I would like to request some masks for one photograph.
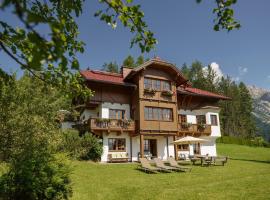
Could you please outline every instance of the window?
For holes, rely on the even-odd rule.
[[[153,79],[153,88],[157,90],[161,90],[161,81],[159,80]]]
[[[115,109],[110,109],[109,112],[109,118],[112,119],[124,119],[125,117],[125,110]]]
[[[144,139],[144,150],[145,152],[149,152],[150,150],[150,140],[146,139],[145,141]]]
[[[187,121],[187,115],[179,115],[179,122],[182,123],[186,123]]]
[[[216,126],[218,125],[217,116],[218,115],[210,115],[211,121],[211,125]]]
[[[108,141],[109,151],[125,151],[126,147],[126,142],[125,138],[109,138]]]
[[[172,121],[172,109],[165,108],[149,107],[145,107],[144,110],[144,114],[145,120],[153,120],[168,121]]]
[[[146,78],[144,78],[144,88],[150,89],[151,87],[152,89],[152,79]]]
[[[171,91],[171,83],[168,81],[163,81],[163,90],[167,91]]]
[[[206,124],[206,119],[205,115],[198,115],[196,116],[197,124]]]
[[[156,79],[144,77],[144,88],[147,89],[154,89],[159,91],[161,90],[170,91],[171,89],[171,82],[169,81]]]
[[[185,151],[189,151],[189,144],[181,144],[183,145],[178,145],[178,150]]]

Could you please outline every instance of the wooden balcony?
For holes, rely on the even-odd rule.
[[[210,136],[211,134],[211,125],[206,125],[208,124],[202,125],[204,126],[197,124],[183,124],[179,123],[178,130],[178,135],[181,136],[185,136],[187,135],[199,137],[200,136]]]
[[[112,131],[116,131],[114,132],[121,133],[125,131],[134,132],[135,132],[135,122],[131,120],[112,119],[96,118],[91,118],[89,119],[90,129],[92,131],[107,131],[107,133],[110,133]]]

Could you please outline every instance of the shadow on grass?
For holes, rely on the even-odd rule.
[[[244,159],[234,158],[230,158],[230,160],[246,161],[247,162],[255,162],[259,163],[270,164],[270,161],[255,160],[251,159]]]

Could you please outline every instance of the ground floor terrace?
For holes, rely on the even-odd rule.
[[[180,138],[181,137],[170,135],[159,135],[141,134],[136,136],[132,136],[127,132],[120,133],[118,132],[104,132],[102,134],[103,154],[101,158],[101,162],[120,161],[127,161],[134,162],[139,161],[139,157],[147,157],[149,160],[156,157],[166,161],[168,157],[173,157],[176,159],[189,159],[190,156],[197,155],[203,155],[216,156],[216,137],[209,136],[205,136],[199,137],[207,140],[207,142],[201,143],[176,145],[172,142]]]

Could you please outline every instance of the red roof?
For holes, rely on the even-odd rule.
[[[134,84],[126,82],[124,82],[124,79],[122,74],[107,72],[95,70],[85,70],[80,72],[83,77],[87,80],[92,81],[104,82],[105,83],[121,85],[125,85],[130,86],[128,85],[134,86]],[[207,91],[191,87],[188,87],[184,88],[178,88],[178,90],[180,93],[192,95],[196,95],[209,97],[227,100],[232,98],[230,98],[219,94],[217,94]]]
[[[108,82],[118,84],[125,84],[123,80],[123,78],[122,74],[113,73],[101,71],[95,70],[85,70],[80,72],[80,73],[86,80],[99,81],[104,82]]]
[[[227,100],[231,99],[231,98],[218,94],[214,93],[204,90],[203,90],[196,88],[191,87],[188,87],[179,89],[180,92],[186,93],[184,92],[191,94],[202,96],[211,97],[221,99]]]

